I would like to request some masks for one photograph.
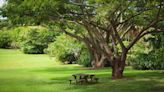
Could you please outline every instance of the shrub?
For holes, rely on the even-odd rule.
[[[139,55],[135,58],[131,59],[131,62],[130,62],[132,66],[134,69],[143,70],[160,70],[164,69],[164,56],[163,58],[164,54],[163,51],[164,53],[164,48],[159,48],[161,49],[158,49],[154,51],[149,52],[148,54],[142,54],[144,53],[137,54]]]
[[[84,46],[82,50],[81,48],[80,54],[78,60],[78,64],[82,65],[86,67],[90,67],[91,65],[91,61],[89,53],[85,47]]]
[[[74,53],[72,52],[67,52],[62,55],[60,55],[59,60],[63,62],[64,63],[71,64],[76,63],[77,59]]]
[[[0,48],[10,48],[11,42],[12,42],[10,33],[8,32],[10,31],[0,31]]]
[[[133,48],[128,52],[126,63],[126,65],[131,65],[131,60],[134,60],[138,55],[142,53],[146,53],[150,52],[150,50],[147,46],[149,45],[143,41],[143,38],[142,40],[138,42],[138,43],[133,46],[135,47],[131,47]]]
[[[47,49],[44,51],[48,54],[53,57],[56,57],[59,61],[63,63],[67,63],[71,64],[73,63],[77,63],[81,65],[89,67],[90,66],[91,66],[89,53],[85,46],[84,45],[80,43],[76,40],[64,34],[60,34],[62,35],[56,37],[56,41],[50,44],[49,45]]]
[[[10,30],[9,30],[11,35],[11,39],[12,41],[10,47],[16,49],[20,48],[20,41],[19,43],[20,36],[20,32],[26,30],[26,28],[22,27],[16,27],[18,28],[14,28]]]
[[[29,30],[23,31],[20,33],[20,37],[19,40],[21,45],[21,49],[24,53],[29,54],[40,54],[44,53],[44,49],[48,47],[48,44],[53,41],[54,41],[55,35],[54,36],[53,32],[49,31],[44,28],[30,28]]]
[[[80,49],[80,43],[79,43],[74,39],[64,34],[60,34],[62,35],[56,37],[56,41],[50,44],[46,50],[44,51],[51,56],[55,56],[58,60],[64,63],[66,62],[71,63],[75,62],[76,60],[77,54],[79,53]]]

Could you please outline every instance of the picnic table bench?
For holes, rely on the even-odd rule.
[[[85,83],[89,83],[98,82],[98,79],[100,78],[96,78],[94,74],[90,74],[78,73],[79,74],[74,74],[72,75],[74,79],[70,79],[69,82],[70,80],[70,84],[71,84],[73,80],[74,80],[76,84],[81,83],[79,84]]]

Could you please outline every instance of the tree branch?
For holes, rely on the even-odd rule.
[[[122,13],[126,13],[125,12],[128,8],[131,3],[132,5],[132,1],[121,11],[120,12],[116,18],[115,21],[117,21],[119,17],[120,17]],[[120,5],[119,8],[121,7]]]
[[[82,6],[87,7],[95,8],[95,6],[91,5],[84,4],[80,3],[82,4],[78,3],[70,3],[70,4],[78,6]]]
[[[127,22],[133,18],[143,13],[144,12],[139,12],[141,13],[138,13],[134,15],[131,16],[122,22],[119,22],[117,25],[123,24]]]
[[[98,28],[107,32],[108,30],[105,28],[101,26],[96,24],[92,21],[88,22],[93,26],[95,27],[99,27]]]
[[[63,28],[61,26],[61,31],[70,36],[77,39],[77,40],[82,41],[84,42],[84,38],[81,37],[76,35],[76,34],[71,33],[67,31]]]
[[[123,38],[130,30],[132,26],[129,26],[123,33],[120,37],[122,40]]]
[[[142,37],[148,34],[156,33],[160,33],[164,32],[164,31],[149,31],[144,33],[140,36]]]
[[[129,50],[132,46],[133,48],[133,46],[140,38],[144,36],[144,35],[141,34],[150,28],[154,26],[160,21],[162,20],[159,19],[159,15],[158,15],[160,11],[160,8],[157,14],[158,17],[156,17],[155,21],[150,22],[145,28],[143,28],[133,41],[129,44],[127,48]]]
[[[126,49],[126,48],[121,39],[118,33],[114,24],[110,21],[110,22],[112,26],[112,28],[115,34],[115,36],[118,41],[118,42],[120,45],[122,49]]]

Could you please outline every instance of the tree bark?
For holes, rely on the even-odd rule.
[[[126,66],[122,65],[122,62],[120,57],[118,57],[114,59],[112,63],[112,79],[121,79],[123,76],[124,67]]]
[[[128,50],[127,52],[127,50],[123,50],[122,55],[120,56],[116,56],[113,61],[112,64],[112,79],[119,79],[123,78],[123,72],[126,64],[125,63],[127,55]]]
[[[94,53],[91,64],[93,69],[97,69],[102,68],[105,66],[105,61],[107,57],[103,54],[102,53],[98,53],[94,52],[93,55]]]
[[[104,67],[105,56],[103,55],[99,55],[101,54],[94,53],[94,57],[91,63],[93,69],[96,69]]]

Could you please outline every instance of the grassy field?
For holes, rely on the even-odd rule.
[[[76,65],[61,65],[57,64],[54,60],[50,58],[46,55],[27,55],[23,54],[18,50],[14,50],[0,49],[0,92],[164,92],[164,70],[156,71],[143,71],[133,70],[129,67],[126,68],[125,73],[125,78],[120,80],[111,80],[110,78],[111,74],[111,70],[110,68],[106,68],[97,70],[90,70],[80,66]],[[75,73],[91,73],[95,74],[100,78],[100,82],[96,84],[84,85],[70,85],[68,80],[71,76],[71,75]]]

